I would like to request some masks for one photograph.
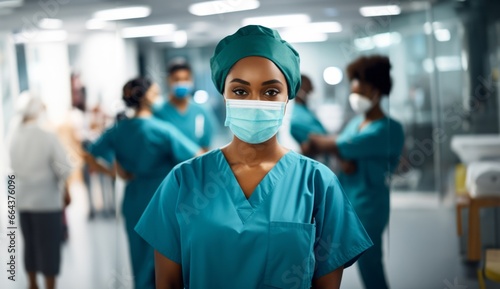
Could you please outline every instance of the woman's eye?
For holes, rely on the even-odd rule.
[[[275,96],[280,93],[278,92],[280,91],[273,89],[271,90],[269,90],[264,93],[268,96]]]
[[[242,96],[246,94],[246,91],[242,89],[237,89],[233,90],[233,92],[235,95]]]

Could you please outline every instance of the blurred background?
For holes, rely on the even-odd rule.
[[[478,258],[468,254],[469,226],[467,210],[455,210],[470,190],[465,184],[468,165],[480,161],[500,159],[500,79],[500,0],[482,0],[389,1],[383,0],[226,0],[209,2],[169,0],[125,1],[88,0],[0,0],[0,133],[2,157],[2,175],[7,176],[8,159],[4,145],[15,110],[16,98],[25,90],[36,93],[46,105],[48,119],[54,124],[68,150],[69,159],[78,167],[80,160],[72,151],[72,133],[82,121],[71,110],[84,105],[84,111],[95,124],[92,133],[99,134],[123,109],[121,88],[126,81],[137,76],[147,76],[159,84],[165,97],[168,93],[166,67],[172,59],[184,58],[192,65],[195,86],[194,101],[214,111],[219,128],[212,147],[218,147],[230,141],[231,134],[223,125],[225,110],[222,97],[216,90],[211,80],[209,62],[217,42],[246,24],[260,24],[278,29],[283,37],[297,49],[301,57],[301,70],[311,78],[314,88],[309,105],[331,135],[337,133],[353,115],[348,102],[350,87],[345,71],[346,65],[360,55],[383,54],[391,59],[394,85],[390,96],[383,105],[386,112],[403,124],[406,139],[401,165],[392,181],[392,210],[390,226],[385,236],[385,254],[388,278],[393,288],[479,288],[477,269],[483,267],[485,248],[500,248],[498,203],[480,211],[481,254]],[[63,248],[59,288],[132,288],[127,246],[119,211],[122,183],[108,185],[91,175],[90,186],[97,186],[89,201],[82,177],[75,174],[71,192],[73,200],[67,211],[69,237]],[[17,282],[8,281],[5,271],[0,279],[0,288],[27,288],[27,282],[22,267],[22,252],[18,252]],[[1,261],[6,257],[6,196],[2,194],[0,202]],[[362,288],[357,271],[351,268],[345,272],[343,288]],[[286,122],[280,134],[281,143],[297,150]],[[110,205],[112,217],[88,217],[89,207],[103,212]],[[104,190],[116,190],[116,201],[108,206]],[[462,236],[457,235],[457,221],[464,226]],[[500,288],[492,281],[486,281],[488,288]],[[500,198],[499,187],[490,197]],[[500,178],[498,166],[492,175]],[[76,90],[84,93],[85,97],[79,99]],[[2,178],[2,188],[7,186]]]

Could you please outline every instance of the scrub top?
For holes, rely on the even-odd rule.
[[[155,288],[154,269],[154,250],[133,230],[160,183],[175,165],[194,156],[201,149],[188,139],[172,125],[152,117],[148,118],[135,118],[118,121],[114,126],[109,129],[94,143],[88,147],[89,153],[98,158],[105,158],[113,153],[117,161],[125,171],[132,174],[133,178],[127,181],[122,207],[122,212],[124,216],[134,277],[134,288],[143,289]]]
[[[327,132],[323,126],[312,112],[304,105],[296,102],[293,107],[291,124],[290,131],[293,138],[300,144],[308,140],[309,134],[327,134]]]
[[[374,121],[359,130],[360,123],[364,120],[364,116],[355,116],[348,124],[335,141],[342,159],[355,161],[357,169],[354,174],[339,174],[340,181],[356,211],[365,226],[371,224],[384,227],[388,220],[390,204],[389,193],[390,177],[398,165],[404,142],[404,132],[400,123],[388,117]]]
[[[153,108],[153,112],[156,117],[172,124],[192,141],[199,145],[201,147],[206,148],[210,147],[216,124],[213,112],[194,102],[190,101],[186,111],[181,112],[170,102],[166,102],[157,107]]]
[[[164,178],[176,164],[194,156],[199,150],[198,146],[186,138],[180,131],[170,124],[151,117],[146,118],[136,118],[126,119],[119,121],[109,129],[105,131],[101,137],[88,147],[88,151],[96,157],[108,159],[112,153],[124,170],[134,175],[134,179],[151,178],[157,177]]]
[[[136,227],[136,231],[161,254],[182,266],[184,288],[216,288],[220,289],[271,288],[310,288],[312,278],[318,278],[333,271],[341,266],[348,267],[372,244],[369,238],[335,176],[326,166],[292,151],[283,156],[258,185],[250,197],[246,198],[221,150],[217,149],[176,166],[161,184]]]

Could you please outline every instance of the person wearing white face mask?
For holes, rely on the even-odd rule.
[[[399,159],[404,143],[404,135],[402,125],[393,119],[385,115],[380,106],[381,97],[388,97],[392,86],[390,71],[391,66],[388,58],[383,56],[365,56],[357,59],[347,67],[347,73],[351,83],[351,93],[349,97],[349,102],[356,115],[336,138],[318,135],[309,135],[309,144],[312,151],[333,153],[340,159],[343,172],[339,175],[339,179],[356,211],[374,244],[359,260],[358,264],[365,288],[382,289],[389,288],[384,273],[382,259],[382,234],[388,223],[390,209],[389,186],[388,177],[392,174],[399,163]]]
[[[170,91],[168,101],[156,103],[153,107],[153,112],[156,117],[172,124],[183,133],[191,140],[207,151],[210,147],[213,136],[215,132],[216,125],[215,118],[212,111],[203,107],[195,102],[191,101],[191,96],[194,91],[194,87],[191,68],[189,64],[183,60],[175,60],[168,66],[168,83]]]

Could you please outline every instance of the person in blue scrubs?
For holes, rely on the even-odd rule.
[[[381,289],[388,288],[383,266],[382,239],[382,234],[388,224],[390,209],[390,177],[398,165],[404,142],[404,132],[401,124],[395,120],[385,115],[380,106],[381,97],[389,95],[392,85],[390,74],[391,65],[388,58],[383,56],[364,56],[351,63],[347,68],[347,73],[351,83],[351,93],[349,99],[352,108],[358,115],[351,120],[340,134],[335,138],[317,135],[310,135],[310,144],[313,150],[334,153],[341,161],[342,172],[339,176],[340,181],[357,213],[374,244],[358,261],[358,266],[366,289]]]
[[[168,67],[168,83],[170,90],[169,98],[167,102],[161,103],[153,107],[153,111],[155,116],[174,125],[190,139],[202,147],[205,151],[209,150],[216,127],[215,117],[212,111],[191,100],[191,95],[194,89],[192,77],[192,71],[190,65],[184,61],[175,61]]]
[[[172,125],[152,117],[151,106],[159,96],[159,90],[158,85],[145,78],[138,78],[128,82],[123,88],[123,99],[127,107],[134,109],[135,113],[134,117],[120,120],[112,127],[103,133],[101,137],[87,148],[90,155],[86,158],[95,164],[97,158],[104,158],[110,155],[110,151],[114,155],[119,175],[127,179],[122,209],[128,239],[134,277],[134,284],[136,289],[155,288],[154,275],[154,250],[133,229],[160,183],[175,165],[192,157],[201,151],[200,147],[188,139]]]
[[[227,146],[214,150],[176,166],[161,184],[136,227],[136,231],[155,248],[157,289],[176,288],[200,289],[205,288],[231,289],[270,288],[339,288],[343,269],[350,266],[372,244],[334,174],[325,166],[279,145],[276,134],[281,125],[287,102],[294,98],[300,86],[299,55],[289,44],[281,39],[277,31],[262,26],[250,25],[239,29],[236,33],[225,38],[218,44],[211,59],[212,79],[219,92],[224,95],[226,106],[226,124],[234,134],[234,138]]]
[[[307,106],[309,94],[313,91],[313,86],[310,78],[305,75],[301,75],[301,87],[296,96],[292,114],[290,132],[292,136],[302,148],[308,143],[308,137],[311,133],[326,135],[327,131],[326,130],[318,119],[310,109]],[[302,150],[304,151],[308,149],[307,148]]]

